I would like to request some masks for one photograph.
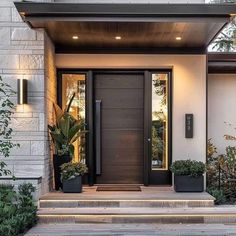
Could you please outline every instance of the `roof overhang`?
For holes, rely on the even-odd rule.
[[[211,73],[217,73],[215,74],[222,73],[236,73],[236,53],[209,53],[208,56],[208,72]]]
[[[15,5],[23,20],[33,28],[45,28],[55,44],[57,52],[112,52],[127,53],[131,52],[136,53],[205,53],[206,48],[225,25],[229,23],[236,14],[236,4],[228,4],[224,5],[220,4],[129,4],[90,4],[56,3],[15,2]],[[118,43],[113,40],[116,33],[125,37]],[[76,43],[71,40],[73,34],[79,34],[80,38]],[[176,36],[181,36],[182,40],[176,43]]]

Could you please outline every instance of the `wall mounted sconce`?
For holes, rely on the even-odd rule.
[[[26,104],[27,104],[27,88],[28,84],[26,79],[18,79],[17,82],[17,101],[19,105]]]

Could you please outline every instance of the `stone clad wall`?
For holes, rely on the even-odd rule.
[[[0,0],[0,76],[6,81],[16,90],[17,79],[23,78],[28,80],[28,105],[17,105],[16,111],[12,120],[12,125],[14,132],[13,140],[19,143],[21,146],[12,152],[10,158],[6,159],[8,166],[16,177],[38,177],[42,176],[42,193],[48,192],[49,170],[49,166],[47,120],[47,102],[48,96],[45,92],[46,83],[44,78],[49,79],[49,72],[45,78],[46,68],[45,64],[50,60],[44,60],[45,48],[48,43],[44,41],[46,37],[43,29],[35,30],[30,29],[28,25],[23,22],[13,4],[13,0]],[[51,44],[50,48],[52,56],[54,51]],[[49,68],[53,69],[53,59]],[[16,103],[16,96],[14,100]]]
[[[53,107],[53,103],[57,103],[57,81],[55,63],[55,50],[54,45],[51,40],[47,35],[45,32],[45,82],[44,86],[45,92],[45,107],[46,111],[45,116],[45,123],[44,121],[45,126],[45,130],[47,130],[47,124],[51,124],[55,123],[55,119]],[[47,184],[51,189],[53,185],[52,180],[52,159],[48,157],[53,157],[53,150],[50,148],[49,137],[47,137],[46,144],[46,156],[49,158],[45,158],[45,162],[44,164],[45,168],[44,172],[48,179],[45,179],[45,184]]]

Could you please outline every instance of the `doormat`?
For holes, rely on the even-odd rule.
[[[96,190],[97,191],[141,191],[141,187],[137,185],[131,186],[116,185],[118,186],[113,185],[115,186],[98,186]]]

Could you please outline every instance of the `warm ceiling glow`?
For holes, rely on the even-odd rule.
[[[72,38],[75,40],[77,40],[79,37],[76,35],[75,34]]]
[[[115,39],[117,40],[121,40],[123,38],[120,36],[116,36]]]
[[[177,42],[178,41],[182,40],[182,38],[178,36],[179,37],[176,37]]]

